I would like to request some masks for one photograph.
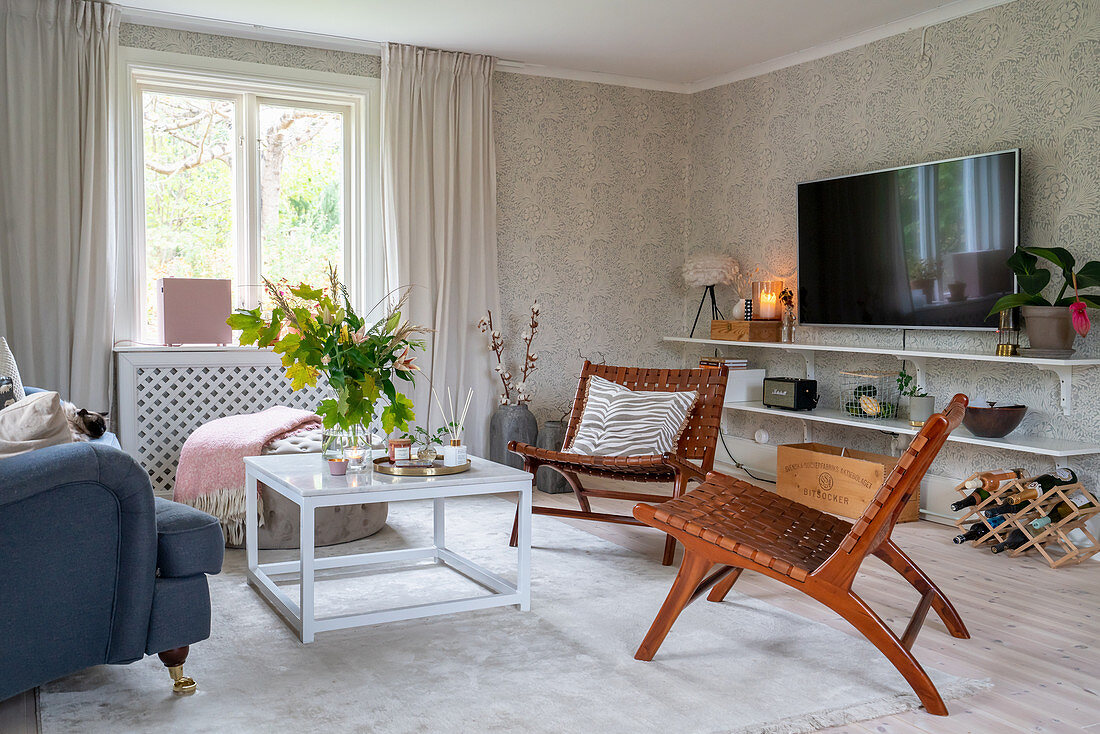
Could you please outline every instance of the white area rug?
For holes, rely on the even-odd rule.
[[[913,709],[920,705],[900,675],[869,643],[734,592],[721,605],[699,600],[684,611],[652,663],[634,661],[634,653],[670,587],[675,570],[547,517],[534,517],[533,605],[527,614],[510,607],[319,634],[315,643],[304,646],[243,578],[244,551],[228,551],[224,573],[211,579],[214,630],[210,639],[193,646],[185,671],[197,679],[199,690],[193,697],[173,697],[167,672],[154,656],[128,666],[101,666],[52,683],[41,690],[41,715],[44,733],[168,731],[211,732],[600,732],[802,732]],[[322,613],[419,602],[479,588],[451,571],[429,565],[410,573],[377,572],[337,578],[319,584],[317,608]],[[506,546],[515,506],[495,497],[449,501],[448,546],[513,579],[515,552]],[[390,526],[373,538],[327,550],[328,554],[430,543],[430,503],[404,503],[390,506]],[[966,695],[989,685],[929,670],[944,699]],[[273,552],[260,560],[289,557],[288,552]]]

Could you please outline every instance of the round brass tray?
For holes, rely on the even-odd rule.
[[[391,464],[388,456],[384,456],[374,460],[374,469],[380,473],[399,476],[417,476],[421,477],[451,475],[469,471],[471,464],[469,460],[463,465],[452,467],[444,466],[440,463],[431,467],[398,467]]]

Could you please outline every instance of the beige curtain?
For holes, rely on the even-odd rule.
[[[0,0],[0,320],[0,334],[6,336],[20,368],[24,383],[60,392],[63,397],[94,410],[107,410],[109,403],[113,301],[113,240],[110,115],[112,64],[117,49],[118,9],[112,5],[76,0]]]
[[[409,314],[412,321],[435,328],[414,396],[419,423],[429,415],[429,380],[444,401],[447,387],[456,395],[472,387],[475,392],[467,420],[466,444],[474,455],[487,454],[488,420],[496,398],[486,341],[475,325],[489,307],[496,313],[499,300],[497,272],[495,161],[492,127],[492,76],[495,60],[490,57],[387,44],[382,55],[382,145],[383,213],[391,285],[413,285]],[[431,408],[431,426],[440,426],[439,412]]]

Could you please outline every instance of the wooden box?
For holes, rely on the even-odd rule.
[[[747,321],[711,320],[711,339],[731,341],[756,342],[780,342],[781,321],[776,320],[751,320]]]
[[[778,446],[777,492],[782,496],[818,510],[850,519],[859,518],[896,464],[897,458],[884,455],[847,449],[816,443],[803,443]],[[920,498],[916,491],[902,511],[899,522],[919,520]]]

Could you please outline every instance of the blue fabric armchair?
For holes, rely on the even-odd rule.
[[[92,665],[129,663],[156,652],[170,671],[176,693],[193,692],[195,683],[181,673],[189,646],[210,636],[210,600],[206,574],[220,573],[224,542],[217,519],[195,509],[154,497],[148,475],[129,454],[103,444],[73,443],[43,449],[0,460],[0,700]]]

